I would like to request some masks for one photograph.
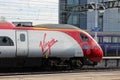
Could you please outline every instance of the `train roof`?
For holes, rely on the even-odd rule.
[[[16,26],[12,23],[8,22],[0,22],[0,29],[17,29],[28,30],[32,30],[36,29],[34,30],[39,29],[66,29],[77,30],[81,30],[81,29],[75,26],[67,24],[41,24],[33,26],[27,26],[19,25],[21,26]]]
[[[0,29],[10,29],[15,28],[14,24],[13,24],[9,22],[0,22]]]
[[[35,27],[46,28],[59,29],[73,29],[77,30],[81,29],[77,27],[72,25],[66,24],[38,24],[40,25],[35,25]]]

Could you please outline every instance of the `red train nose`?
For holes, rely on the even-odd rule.
[[[92,61],[96,62],[100,62],[101,61],[103,57],[103,53],[102,49],[98,46],[95,46],[91,51],[91,56],[89,57]]]
[[[85,54],[84,55],[90,60],[94,62],[100,62],[102,60],[103,56],[103,52],[99,45],[98,44],[96,45],[92,46],[94,47],[89,47],[89,49],[87,49],[83,50]]]

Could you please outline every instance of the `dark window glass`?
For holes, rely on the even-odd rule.
[[[24,42],[25,40],[25,34],[20,34],[20,41]]]
[[[0,37],[0,46],[14,46],[14,44],[12,40],[8,37],[5,36],[3,37],[4,36]]]
[[[84,41],[88,41],[88,37],[84,34],[80,34],[81,39]]]
[[[98,42],[101,43],[103,42],[103,37],[98,37]]]

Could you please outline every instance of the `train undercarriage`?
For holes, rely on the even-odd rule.
[[[58,58],[54,57],[46,58],[29,58],[23,57],[25,58],[18,57],[20,58],[1,58],[0,61],[0,68],[4,67],[5,68],[11,68],[15,67],[17,68],[32,67],[38,67],[36,68],[40,67],[38,68],[43,69],[53,70],[60,69],[80,69],[85,65],[95,65],[95,63],[93,62],[91,62],[85,58],[81,57],[80,59],[80,57],[66,58]]]

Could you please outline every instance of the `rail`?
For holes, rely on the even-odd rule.
[[[110,57],[103,57],[103,60],[96,65],[95,67],[98,68],[120,68],[120,57],[114,56]]]
[[[116,56],[112,56],[110,57],[103,57],[103,60],[112,59],[110,60],[116,59],[120,59],[120,57]]]

